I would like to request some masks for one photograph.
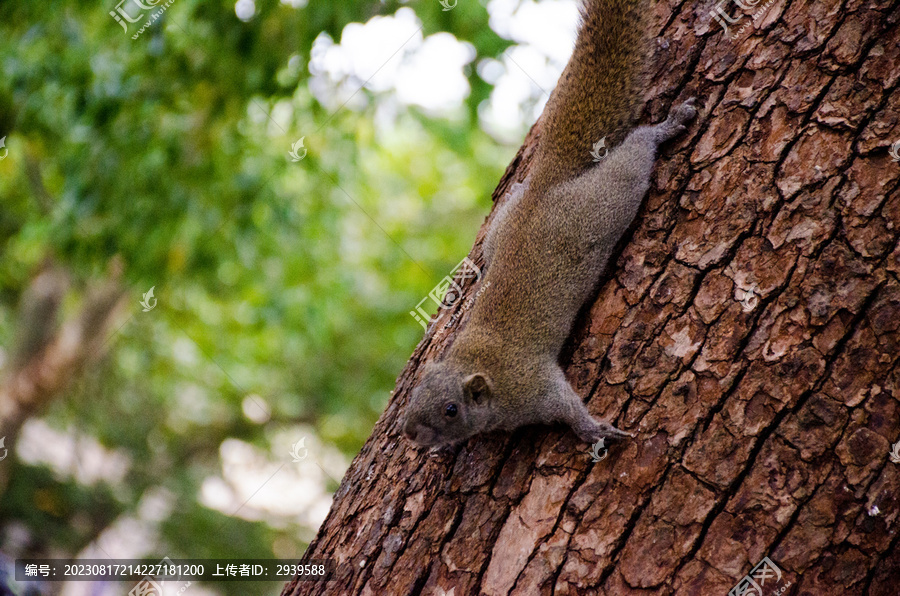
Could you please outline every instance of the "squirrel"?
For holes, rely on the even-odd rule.
[[[565,377],[558,360],[580,309],[595,291],[615,247],[633,221],[648,190],[658,145],[684,132],[697,111],[693,97],[672,110],[664,123],[631,129],[638,114],[650,38],[648,23],[649,0],[585,0],[574,51],[544,111],[535,158],[523,183],[515,185],[498,209],[485,237],[483,285],[490,283],[490,289],[474,303],[469,320],[441,361],[425,364],[420,381],[413,390],[402,425],[404,435],[416,445],[435,447],[456,445],[475,435],[494,430],[512,430],[527,424],[567,423],[582,441],[616,440],[635,436],[594,418]],[[597,164],[591,155],[592,141],[604,136],[613,148]]]

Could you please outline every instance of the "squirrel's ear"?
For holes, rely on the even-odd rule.
[[[489,378],[485,375],[481,373],[475,373],[465,378],[463,384],[467,395],[477,404],[481,404],[492,396],[492,385]]]

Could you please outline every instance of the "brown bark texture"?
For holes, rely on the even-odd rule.
[[[900,166],[889,150],[900,137],[900,2],[896,0],[777,0],[754,19],[734,4],[722,5],[751,25],[730,40],[711,16],[712,2],[662,2],[655,5],[656,46],[643,121],[659,122],[674,102],[696,94],[702,107],[688,134],[662,150],[643,209],[596,298],[580,316],[563,359],[570,380],[594,414],[638,435],[609,449],[607,458],[597,463],[572,433],[560,427],[535,427],[477,437],[458,449],[439,454],[416,450],[402,438],[398,421],[423,362],[440,357],[467,314],[442,331],[456,311],[443,312],[414,352],[381,419],[344,478],[331,511],[303,560],[331,559],[339,565],[331,582],[291,581],[283,595],[655,594],[726,595],[767,555],[782,575],[764,582],[763,594],[888,596],[900,593],[900,466],[888,456],[900,433]],[[538,121],[494,194],[499,203],[512,182],[523,180],[541,128]],[[483,227],[471,256],[480,263]],[[479,284],[468,281],[464,295],[474,296]]]

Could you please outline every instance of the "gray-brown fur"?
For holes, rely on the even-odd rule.
[[[564,422],[583,440],[594,443],[601,438],[620,439],[631,435],[591,417],[585,405],[566,380],[557,360],[576,316],[593,291],[616,244],[632,222],[647,191],[658,145],[682,132],[697,112],[691,100],[674,109],[664,123],[635,129],[600,162],[585,169],[568,164],[545,165],[569,150],[543,153],[546,139],[565,141],[580,134],[571,125],[582,121],[577,115],[596,111],[582,104],[551,103],[548,123],[553,123],[539,147],[538,162],[546,164],[532,171],[524,185],[517,186],[497,213],[485,243],[486,272],[481,283],[489,288],[475,303],[468,323],[441,362],[429,364],[413,393],[403,430],[412,441],[425,446],[457,443],[479,433],[497,429],[511,430],[526,424]],[[586,75],[584,65],[572,65],[587,54],[591,65],[604,62],[604,58],[585,53],[584,47],[607,48],[636,35],[615,18],[611,30],[597,29],[596,10],[611,10],[620,4],[629,7],[622,15],[642,13],[633,7],[644,3],[588,0],[584,24],[566,72],[580,73],[600,88],[582,89],[569,80],[567,89],[553,96],[581,102],[595,102],[599,96],[613,97],[610,78]],[[633,98],[604,106],[614,115],[603,120],[605,126],[631,109]],[[552,187],[539,182],[549,171],[569,173]],[[582,139],[583,152],[590,162],[590,139]],[[596,35],[601,41],[585,39]]]

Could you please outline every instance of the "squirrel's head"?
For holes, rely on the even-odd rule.
[[[474,435],[487,430],[487,423],[490,419],[490,402],[492,395],[492,382],[486,373],[479,372],[469,373],[461,372],[443,363],[427,364],[420,384],[414,388],[403,425],[403,432],[411,441],[421,446],[433,446],[459,443]]]

